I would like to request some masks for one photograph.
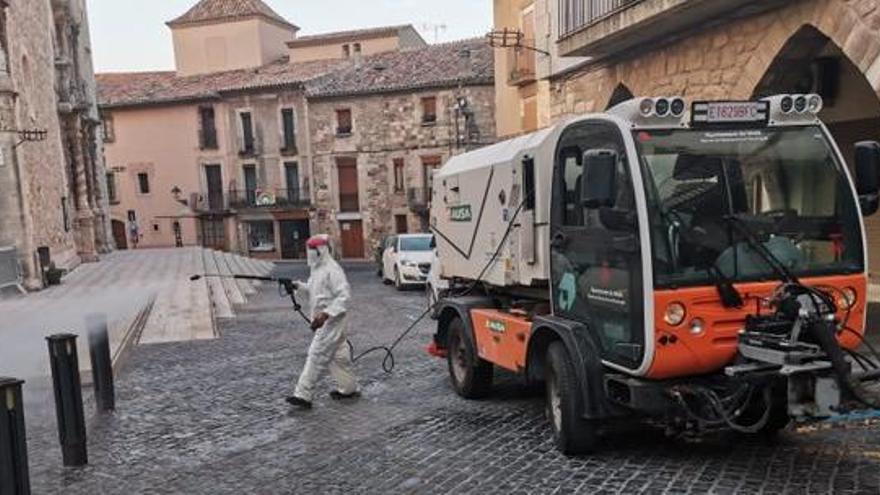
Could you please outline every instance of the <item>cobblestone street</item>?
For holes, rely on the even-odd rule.
[[[117,381],[117,413],[89,421],[90,465],[84,469],[62,469],[50,397],[40,406],[27,411],[33,492],[74,494],[165,493],[578,493],[880,493],[880,425],[867,422],[785,433],[773,444],[729,436],[694,441],[667,439],[658,430],[640,429],[611,436],[600,454],[568,459],[555,452],[543,414],[543,399],[528,395],[513,378],[501,376],[491,399],[470,403],[455,396],[448,384],[445,363],[424,354],[434,323],[428,320],[397,350],[397,367],[391,375],[382,373],[380,353],[357,363],[365,398],[350,404],[332,402],[323,390],[314,411],[293,414],[284,402],[303,363],[310,333],[271,286],[265,286],[234,319],[219,324],[219,340],[137,346]],[[354,294],[352,342],[359,349],[390,341],[423,310],[421,291],[399,293],[379,283],[370,264],[349,268]],[[284,273],[304,278],[304,266],[288,265]]]

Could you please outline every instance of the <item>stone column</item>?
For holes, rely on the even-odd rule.
[[[95,228],[94,217],[88,196],[89,190],[83,143],[87,142],[88,133],[78,115],[71,117],[71,127],[68,131],[68,138],[74,144],[70,147],[73,153],[72,159],[75,165],[76,196],[75,215],[76,240],[78,253],[83,262],[98,262],[98,257],[95,239]]]

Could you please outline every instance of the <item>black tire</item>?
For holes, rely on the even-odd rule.
[[[472,341],[465,336],[465,326],[461,318],[455,318],[449,325],[448,331],[447,356],[447,362],[451,383],[457,394],[466,399],[480,399],[489,395],[492,385],[494,368],[492,364],[479,358]]]
[[[552,428],[557,447],[564,455],[575,455],[588,453],[596,449],[598,438],[595,422],[582,418],[581,393],[578,387],[573,364],[563,343],[558,341],[550,344],[547,353],[545,372],[547,416]]]
[[[398,268],[395,268],[394,273],[394,278],[393,282],[395,287],[398,291],[402,291],[403,289],[403,285],[400,273]]]

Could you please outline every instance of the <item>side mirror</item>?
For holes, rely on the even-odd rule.
[[[613,207],[617,197],[617,154],[614,150],[599,149],[587,151],[584,155],[584,169],[581,181],[581,202],[583,207],[593,209],[604,207]]]
[[[880,209],[880,143],[873,141],[856,142],[855,149],[856,186],[863,215],[868,216],[872,215]]]

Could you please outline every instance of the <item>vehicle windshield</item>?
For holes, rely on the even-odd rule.
[[[722,276],[734,281],[767,280],[776,277],[772,267],[749,244],[747,236],[735,223],[746,228],[795,275],[802,276],[861,272],[864,268],[861,225],[851,187],[830,145],[818,126],[788,128],[737,130],[687,130],[635,131],[635,140],[640,153],[648,201],[656,286],[707,285]]]
[[[423,237],[406,237],[400,239],[400,250],[406,252],[422,252],[431,251],[432,249],[430,236],[425,236]]]

